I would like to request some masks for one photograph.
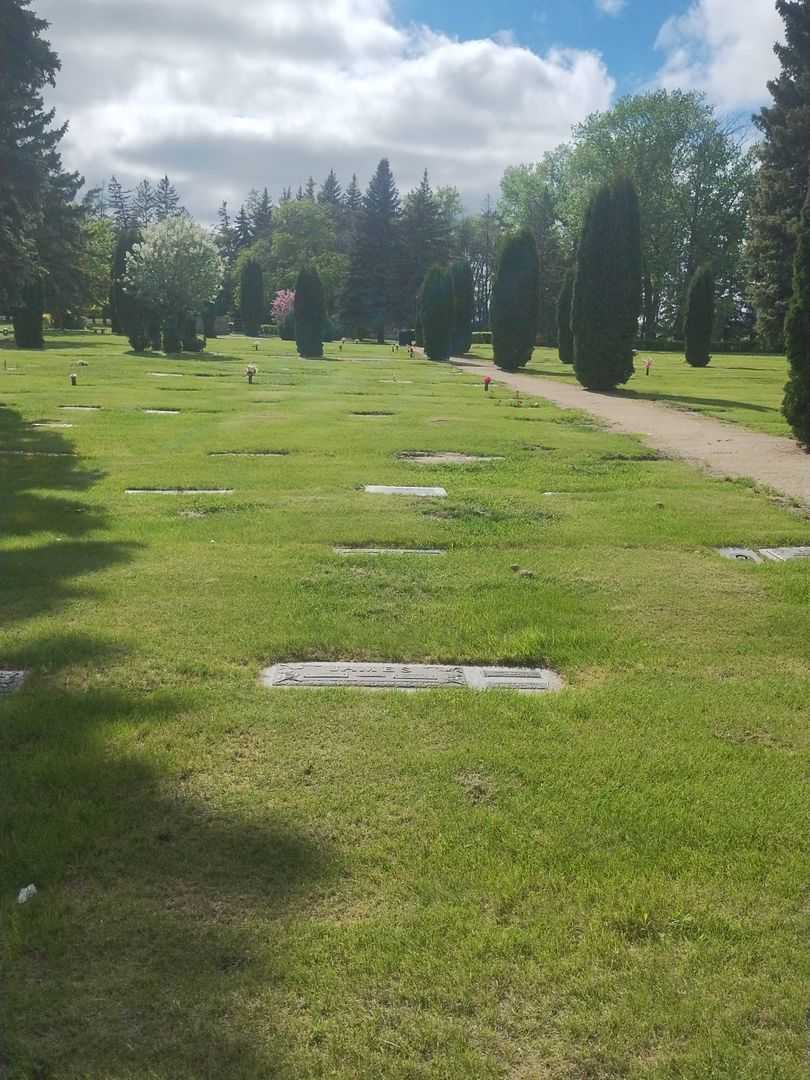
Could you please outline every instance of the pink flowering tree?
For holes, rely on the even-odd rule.
[[[295,294],[294,290],[284,289],[278,291],[272,303],[271,309],[273,318],[277,324],[281,324],[294,310],[295,298]]]

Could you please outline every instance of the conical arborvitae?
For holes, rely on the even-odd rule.
[[[530,230],[525,228],[506,240],[501,250],[492,294],[491,309],[491,327],[495,364],[504,370],[513,371],[525,366],[530,360],[536,339],[539,304],[539,264],[535,240]]]
[[[808,195],[801,216],[794,266],[793,294],[788,310],[785,326],[786,349],[790,370],[783,403],[783,413],[791,427],[796,438],[803,447],[810,450],[810,195]]]
[[[296,344],[299,355],[303,358],[317,358],[323,355],[322,335],[326,314],[322,282],[315,267],[307,267],[300,271],[296,284],[294,309]]]
[[[566,272],[558,302],[558,340],[559,358],[562,363],[572,365],[574,361],[574,339],[571,325],[572,305],[575,276],[575,271],[573,267]]]
[[[715,309],[714,278],[711,267],[705,265],[696,271],[689,286],[684,330],[685,338],[685,357],[690,366],[701,368],[708,365],[711,358],[710,351]]]
[[[467,259],[459,259],[450,266],[454,300],[454,314],[451,347],[451,355],[462,356],[469,352],[472,342],[472,325],[474,306],[474,286],[472,270]]]
[[[133,323],[138,321],[137,306],[132,296],[127,293],[124,287],[127,255],[141,239],[140,231],[136,228],[126,228],[119,233],[114,250],[111,275],[111,327],[113,333],[130,335],[134,328]]]
[[[36,280],[23,288],[21,298],[23,303],[13,311],[13,323],[15,342],[19,348],[40,348],[44,347],[43,328],[43,288],[41,280]]]
[[[638,196],[634,184],[629,178],[624,177],[602,187],[594,194],[587,211],[578,252],[572,309],[572,327],[574,335],[574,364],[578,381],[588,389],[600,391],[611,390],[627,381],[633,374],[633,348],[637,336],[642,294],[640,219]]]
[[[453,282],[450,272],[446,268],[435,266],[426,275],[421,292],[421,304],[420,315],[425,353],[429,360],[446,361],[452,354],[454,322],[454,305]]]
[[[249,336],[259,336],[264,313],[264,295],[263,272],[260,264],[255,259],[248,259],[242,267],[240,285],[240,310],[243,332]]]

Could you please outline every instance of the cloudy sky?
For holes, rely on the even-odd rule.
[[[319,182],[332,166],[345,183],[356,170],[363,187],[380,156],[388,156],[402,190],[408,190],[427,166],[434,184],[458,185],[468,206],[475,209],[487,193],[496,194],[505,165],[535,160],[567,137],[573,124],[624,94],[658,85],[704,89],[724,111],[751,110],[765,99],[765,82],[777,69],[771,46],[782,30],[771,0],[443,0],[170,0],[33,0],[32,8],[52,23],[47,35],[64,64],[52,100],[71,127],[64,144],[64,161],[94,184],[114,173],[127,183],[169,172],[192,213],[210,221],[223,198],[237,206],[250,188],[268,186],[273,195],[314,175]]]

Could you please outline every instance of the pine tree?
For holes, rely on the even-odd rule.
[[[333,168],[329,173],[322,185],[318,195],[317,200],[320,204],[339,208],[342,204],[342,189]]]
[[[151,224],[156,218],[156,194],[149,180],[145,178],[137,185],[132,203],[131,211],[133,223],[140,228],[144,228]]]
[[[155,221],[162,221],[168,218],[178,216],[184,213],[180,203],[179,195],[166,174],[157,184],[155,191]]]
[[[303,197],[312,202],[316,201],[316,185],[313,177],[309,176],[307,182]]]
[[[574,365],[578,380],[588,389],[604,391],[614,389],[628,380],[633,374],[633,349],[638,332],[638,321],[641,310],[641,237],[638,195],[630,178],[622,177],[596,191],[589,205],[578,251],[572,310],[572,326],[574,334]]]
[[[286,186],[288,187],[283,188],[281,194],[279,198],[279,203],[282,204],[288,203],[292,201],[292,190],[290,186]]]
[[[346,190],[343,201],[346,209],[352,213],[356,213],[360,211],[362,207],[362,194],[358,182],[357,175],[353,173],[351,181]]]
[[[378,341],[384,341],[386,326],[396,323],[402,314],[401,283],[401,252],[399,231],[400,209],[399,195],[387,159],[382,159],[369,184],[357,222],[349,267],[341,305],[341,320],[345,329],[357,337],[360,329],[374,330]]]
[[[452,352],[455,308],[452,277],[447,268],[435,266],[428,271],[420,292],[420,320],[425,351],[429,360],[444,361],[448,360]]]
[[[244,205],[240,209],[235,220],[234,232],[235,248],[235,253],[250,245],[254,239],[251,221]]]
[[[786,42],[775,47],[782,69],[778,77],[767,84],[773,100],[754,120],[765,138],[758,150],[761,162],[750,218],[750,239],[748,245],[752,282],[751,294],[757,314],[757,331],[763,342],[773,348],[781,348],[786,314],[792,291],[792,268],[802,207],[808,190],[808,163],[810,159],[810,4],[805,0],[777,0],[776,7],[785,24]]]
[[[448,228],[430,184],[426,169],[419,187],[407,195],[401,218],[400,233],[402,244],[402,272],[400,288],[407,322],[412,323],[416,312],[417,294],[429,267],[435,264],[446,264],[448,259]]]
[[[462,356],[468,352],[472,343],[472,323],[475,299],[472,268],[466,259],[460,259],[451,264],[450,273],[452,281],[454,301],[453,331],[451,344],[453,355]]]
[[[125,190],[114,174],[107,185],[107,200],[115,227],[120,232],[130,228],[132,222],[131,191]]]
[[[272,201],[266,186],[261,194],[255,193],[255,199],[249,199],[248,207],[251,235],[253,239],[270,239],[272,234],[273,214]]]
[[[492,295],[491,321],[494,361],[503,370],[514,371],[526,365],[531,357],[536,337],[539,294],[539,266],[536,245],[531,229],[525,228],[505,240],[500,253]]]
[[[300,272],[296,281],[294,314],[296,344],[299,355],[303,358],[317,358],[323,355],[322,335],[326,314],[323,289],[318,271],[313,267],[305,267]]]
[[[17,347],[31,349],[44,347],[43,328],[43,315],[44,305],[42,279],[35,279],[27,284],[22,290],[21,305],[15,308],[13,312],[13,325],[15,341]]]
[[[265,305],[263,275],[261,266],[255,259],[247,259],[242,268],[240,290],[240,309],[243,332],[249,336],[258,336],[264,317]]]
[[[303,201],[305,197],[303,186],[299,184],[296,194],[296,201]]]
[[[783,403],[783,413],[791,427],[797,440],[805,449],[810,450],[810,195],[808,195],[801,215],[794,264],[794,285],[785,328],[786,347],[790,370]]]
[[[226,266],[230,267],[235,259],[237,248],[236,237],[228,209],[227,201],[223,201],[218,211],[218,222],[215,239],[221,255]]]
[[[686,360],[690,366],[700,368],[708,366],[711,358],[710,354],[715,308],[715,292],[714,277],[711,267],[707,265],[700,268],[696,271],[689,286],[684,328]]]
[[[557,313],[558,327],[557,335],[560,361],[565,364],[574,364],[574,340],[571,326],[573,293],[574,289],[575,275],[575,268],[570,268],[565,275],[559,297]]]

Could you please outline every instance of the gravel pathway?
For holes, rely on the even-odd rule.
[[[504,373],[490,364],[453,358],[452,362],[470,374],[492,377],[496,381],[528,395],[540,396],[563,408],[583,410],[601,419],[614,429],[643,436],[650,445],[668,455],[681,458],[704,467],[716,475],[750,478],[783,494],[810,504],[810,455],[801,451],[791,439],[750,431],[740,426],[654,403],[624,398],[619,395],[591,392],[580,387],[525,373]]]

